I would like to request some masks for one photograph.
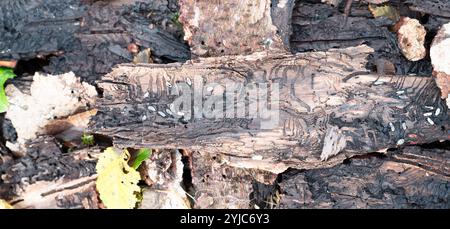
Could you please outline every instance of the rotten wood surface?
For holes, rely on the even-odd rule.
[[[216,1],[212,2],[208,0],[182,0],[180,3],[180,20],[183,24],[185,35],[185,40],[188,41],[191,47],[192,54],[202,57],[245,54],[249,54],[258,51],[278,49],[289,50],[289,39],[291,31],[291,14],[294,4],[294,0],[261,0],[259,1],[247,0]]]
[[[41,137],[31,142],[28,148],[25,156],[18,158],[8,158],[4,154],[0,154],[0,170],[1,174],[0,183],[0,196],[8,201],[16,208],[99,208],[99,203],[95,187],[96,174],[95,169],[97,155],[101,152],[98,148],[88,148],[68,153],[63,153],[59,144],[53,137]]]
[[[30,71],[26,61],[33,59],[39,59],[47,73],[57,74],[72,71],[78,76],[91,81],[98,79],[102,75],[108,73],[114,65],[133,61],[133,55],[126,49],[131,42],[135,44],[142,50],[150,48],[155,62],[160,63],[183,61],[190,58],[189,48],[182,40],[182,29],[174,18],[178,7],[176,1],[154,0],[147,0],[137,1],[133,0],[115,1],[89,1],[71,0],[67,1],[51,0],[36,1],[32,0],[5,0],[0,2],[0,60],[22,60],[19,71]]]
[[[374,155],[362,157],[356,157],[332,168],[315,169],[306,171],[290,171],[282,175],[280,185],[281,199],[277,208],[398,208],[439,208],[446,209],[450,208],[449,164],[450,160],[448,147],[441,149],[430,149],[415,147],[406,147],[403,149],[390,152],[387,156],[383,155]]]
[[[370,154],[352,157],[337,165],[329,168],[319,168],[308,170],[299,170],[291,169],[279,174],[275,174],[255,169],[241,168],[227,164],[222,155],[202,152],[189,152],[189,168],[183,172],[183,184],[189,184],[185,187],[187,199],[191,199],[191,208],[363,208],[449,208],[449,187],[450,168],[449,148],[443,143],[433,145],[409,146],[383,154]],[[31,151],[40,151],[32,154],[33,159],[27,156],[9,161],[13,166],[7,166],[1,160],[0,168],[3,172],[0,195],[11,202],[15,208],[101,208],[95,188],[96,175],[94,169],[96,158],[95,149],[77,151],[70,154],[60,154],[52,139],[47,138],[45,142],[34,145]],[[54,173],[47,163],[52,152],[64,160],[58,161],[51,157],[60,168],[58,173]],[[171,196],[170,199],[150,199],[151,205],[142,204],[141,208],[153,208],[159,204],[174,201]],[[164,167],[156,170],[164,176],[171,177],[164,173]],[[160,154],[170,157],[171,152],[167,151]],[[173,163],[181,163],[179,158]]]
[[[409,62],[399,57],[396,39],[389,29],[393,22],[372,18],[365,3],[354,0],[347,23],[343,25],[344,0],[336,8],[323,4],[318,0],[297,1],[293,13],[290,44],[292,52],[306,52],[293,55],[272,50],[257,43],[264,35],[239,37],[243,41],[252,41],[254,49],[244,50],[247,54],[259,50],[267,51],[244,56],[231,56],[193,60],[186,63],[159,65],[121,65],[98,82],[103,96],[97,105],[99,113],[91,124],[91,130],[99,136],[112,136],[115,145],[120,147],[193,150],[191,155],[183,155],[184,160],[189,160],[182,175],[182,183],[193,208],[442,208],[449,208],[449,148],[440,146],[449,142],[449,112],[433,79],[428,77],[406,75],[411,73],[428,76],[432,73],[429,61]],[[26,59],[51,55],[46,71],[72,71],[91,81],[108,72],[113,65],[132,61],[132,52],[126,48],[132,43],[143,49],[150,48],[156,63],[183,61],[190,58],[189,48],[180,41],[180,30],[173,19],[177,10],[174,1],[145,1],[141,3],[125,0],[104,2],[98,1],[54,1],[4,0],[0,4],[0,59]],[[24,157],[15,157],[0,143],[0,197],[9,201],[17,208],[101,208],[95,187],[95,166],[98,147],[67,153],[61,151],[62,146],[52,137],[41,137],[32,142]],[[281,118],[273,128],[265,129],[260,128],[265,119],[259,116],[211,119],[200,117],[189,119],[171,111],[171,105],[178,96],[169,93],[179,83],[202,92],[203,100],[215,97],[223,98],[221,84],[237,83],[249,88],[257,83],[280,86],[280,96],[271,101],[279,104]],[[404,8],[423,22],[428,30],[433,32],[450,19],[448,12],[449,2],[445,0],[391,0],[390,4]],[[290,34],[290,8],[294,1],[273,0],[269,15],[265,0],[258,3],[264,10],[264,20],[258,20],[254,28],[239,28],[242,32],[272,24],[278,29],[276,43],[286,45],[286,39]],[[243,54],[242,50],[217,45],[215,31],[206,31],[212,34],[205,44],[213,55],[234,54]],[[388,60],[397,75],[385,75],[383,70],[377,74],[369,71],[380,57]],[[236,99],[243,99],[244,105],[234,101],[226,105],[236,108],[248,105],[247,91],[241,90]],[[192,47],[201,46],[202,33],[197,33]],[[171,162],[180,164],[179,157],[172,157],[173,152],[160,157],[176,158]],[[172,172],[156,171],[162,177],[172,177]],[[154,206],[154,196],[150,196],[150,206]],[[207,83],[215,83],[219,85],[201,87]],[[274,30],[269,30],[269,37],[274,36]],[[277,6],[285,2],[287,8]],[[192,112],[201,108],[194,106]],[[225,38],[236,41],[236,37]],[[237,36],[232,32],[224,34]]]
[[[343,13],[346,0],[335,6],[330,5],[313,0],[307,1],[297,1],[293,10],[292,17],[292,28],[293,30],[290,44],[292,52],[319,51],[323,51],[333,48],[343,48],[366,44],[375,50],[369,60],[369,67],[381,73],[385,70],[379,63],[380,60],[387,60],[389,64],[394,66],[394,74],[403,75],[414,74],[428,76],[432,74],[432,66],[428,57],[420,61],[409,61],[402,54],[400,50],[396,35],[391,29],[394,26],[395,22],[385,18],[374,18],[370,11],[367,3],[359,1],[354,1],[351,7],[351,11],[347,19]],[[426,22],[425,26],[430,34],[434,33],[446,22],[450,20],[445,18],[434,19],[433,15],[423,16],[416,11],[412,11],[404,2],[397,0],[389,1],[389,4],[398,9],[404,15]],[[431,42],[427,42],[428,49]]]
[[[449,140],[449,120],[448,110],[433,79],[428,77],[374,75],[366,71],[367,57],[373,50],[366,46],[320,52],[301,53],[296,55],[282,54],[268,56],[264,53],[257,53],[253,55],[202,59],[184,64],[152,65],[121,65],[97,83],[103,90],[103,97],[97,104],[99,111],[91,126],[93,132],[112,137],[115,145],[120,147],[181,148],[224,154],[228,163],[244,167],[261,169],[279,173],[289,168],[308,169],[336,165],[349,156],[374,152],[382,152],[389,148]],[[263,83],[273,86],[279,84],[279,98],[271,98],[272,106],[279,108],[279,119],[271,129],[260,128],[266,117],[260,115],[237,118],[228,116],[212,119],[201,117],[199,102],[186,112],[193,112],[191,120],[171,111],[173,102],[179,95],[170,93],[180,81],[197,92],[203,92],[201,102],[213,98],[223,98],[223,86],[227,83],[240,83],[245,86]],[[243,106],[240,100],[248,107],[246,92],[241,90],[236,96],[237,100],[225,102],[225,107],[237,109]],[[217,83],[208,87],[207,83]]]

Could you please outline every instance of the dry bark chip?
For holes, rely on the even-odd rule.
[[[418,20],[406,17],[402,17],[396,25],[395,29],[397,32],[397,36],[400,48],[404,56],[409,60],[413,61],[417,61],[423,59],[426,55],[426,50],[424,45],[425,41],[426,31],[423,25],[422,26]]]
[[[450,52],[449,54],[450,46],[450,23],[447,23],[441,28],[436,36],[433,41],[430,52],[431,59],[434,70],[433,74],[435,77],[438,86],[441,90],[442,98],[447,98],[450,92]],[[450,105],[448,99],[447,100],[447,105]]]

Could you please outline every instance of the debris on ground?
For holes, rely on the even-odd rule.
[[[68,73],[60,75],[49,75],[37,73],[33,76],[33,81],[30,88],[30,94],[24,94],[12,84],[7,86],[6,91],[10,104],[7,110],[6,118],[10,120],[17,133],[17,139],[15,143],[10,142],[18,147],[15,148],[19,150],[29,140],[33,140],[38,134],[46,134],[46,130],[51,132],[55,131],[45,127],[55,120],[62,118],[90,109],[95,102],[97,95],[95,87],[83,82],[72,73]]]
[[[224,1],[213,4],[208,1],[182,0],[180,3],[180,21],[183,25],[185,35],[184,39],[190,44],[192,54],[200,57],[245,54],[266,50],[288,49],[289,34],[283,34],[283,31],[290,31],[290,21],[286,19],[287,13],[281,14],[286,20],[278,24],[276,11],[291,12],[293,5],[293,0],[286,0],[278,1],[278,4],[271,4],[272,0],[267,0],[255,1],[251,0],[235,1]]]
[[[27,0],[5,0],[0,2],[0,19],[0,60],[21,60],[19,64],[27,65],[38,59],[44,60],[45,64],[39,68],[46,73],[55,74],[60,74],[72,71],[78,76],[91,83],[110,71],[113,66],[117,64],[131,62],[134,58],[127,48],[130,43],[136,44],[143,50],[150,48],[156,63],[162,63],[184,61],[190,58],[189,48],[182,39],[182,28],[171,20],[172,15],[178,11],[177,0],[153,0],[131,1],[112,1],[48,0],[31,2]]]
[[[433,41],[430,51],[431,60],[433,65],[433,74],[436,80],[437,84],[441,90],[441,95],[443,99],[447,99],[447,106],[450,106],[450,99],[448,99],[450,92],[450,30],[450,23],[447,23],[440,29]]]
[[[149,186],[143,189],[143,198],[139,208],[142,209],[187,209],[192,208],[186,192],[182,187],[183,181],[184,166],[182,162],[182,154],[176,150],[171,151],[156,151],[150,159],[145,161],[142,165],[141,171],[141,175]]]
[[[116,208],[139,209],[201,209],[348,208],[449,208],[450,167],[449,140],[450,44],[450,0],[231,0],[115,0],[107,1],[85,0],[1,0],[0,9],[0,83],[6,85],[4,99],[0,90],[0,130],[0,208],[31,209],[35,208],[80,209]],[[265,123],[267,115],[273,114],[259,103],[257,113],[244,109],[245,117],[241,117],[240,108],[250,106],[253,92],[263,92],[266,86],[279,94],[266,94],[271,111],[277,111],[277,121]],[[194,100],[182,101],[183,112],[174,110],[182,86],[193,90]],[[211,119],[200,112],[221,107],[233,108],[233,113]],[[222,84],[240,85],[232,100],[221,101],[224,97]]]

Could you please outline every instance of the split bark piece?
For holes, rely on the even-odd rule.
[[[449,54],[450,46],[450,23],[447,23],[441,28],[436,36],[433,41],[430,51],[431,60],[433,65],[434,70],[433,75],[435,76],[438,87],[441,89],[442,98],[447,99],[447,104],[450,104],[448,97],[450,93],[450,52]]]
[[[193,152],[192,157],[192,178],[194,198],[194,208],[209,209],[245,209],[252,208],[251,203],[250,194],[254,191],[253,186],[256,181],[263,183],[265,182],[272,183],[277,178],[277,174],[272,174],[264,171],[245,169],[227,165],[221,156],[207,153]]]
[[[332,168],[319,169],[302,172],[288,173],[282,175],[282,181],[279,185],[282,193],[279,208],[403,208],[449,208],[450,204],[448,201],[450,192],[449,151],[436,149],[431,150],[421,149],[417,147],[407,147],[403,150],[394,152],[386,158],[376,156],[352,159],[346,164],[342,164]]]
[[[97,104],[99,112],[91,124],[92,131],[112,137],[117,147],[189,149],[224,154],[228,164],[243,167],[261,169],[279,173],[290,167],[306,169],[330,166],[340,163],[347,156],[385,150],[405,144],[417,144],[449,139],[449,121],[448,108],[440,98],[440,92],[432,78],[370,75],[365,68],[367,56],[374,50],[364,46],[320,52],[302,53],[296,55],[282,54],[271,56],[261,53],[245,56],[200,59],[186,64],[150,65],[121,65],[97,84],[104,90],[104,96]],[[223,101],[223,88],[230,84],[241,85],[234,100],[225,101],[225,107],[234,112],[224,118],[210,119],[203,115],[203,108],[215,101]],[[272,105],[271,110],[260,106],[259,112],[247,113],[242,117],[236,116],[236,110],[254,103],[246,94],[260,85],[279,89],[279,93],[267,92],[268,97],[262,99]],[[190,108],[181,114],[172,107],[182,88],[190,90],[189,94],[194,95],[193,104],[184,104]],[[279,106],[279,118],[273,126],[263,126],[270,124],[271,112]],[[224,106],[219,102],[218,107]]]
[[[142,209],[186,209],[191,208],[187,195],[181,186],[183,182],[183,172],[184,166],[182,162],[181,153],[175,150],[171,151],[162,151],[153,153],[151,159],[146,160],[139,169],[143,178],[150,187],[143,190],[143,199],[139,208]]]
[[[427,52],[424,45],[425,43],[426,31],[424,27],[417,19],[413,19],[406,17],[402,17],[399,21],[395,26],[395,29],[397,33],[398,41],[399,46],[403,54],[408,60],[415,61],[421,60],[425,57]]]
[[[25,156],[0,165],[0,170],[2,174],[0,181],[0,196],[9,200],[15,208],[98,208],[98,200],[95,189],[95,172],[96,158],[100,151],[96,148],[85,149],[65,154],[61,152],[57,142],[53,137],[41,137],[31,142],[28,148]]]
[[[234,0],[216,1],[212,3],[208,0],[182,0],[180,3],[180,20],[183,24],[185,35],[185,40],[191,45],[191,51],[194,55],[203,57],[210,56],[249,54],[257,51],[278,49],[289,50],[289,38],[291,31],[290,21],[292,9],[294,5],[294,0],[276,0],[278,1],[266,0],[257,1],[249,0]]]

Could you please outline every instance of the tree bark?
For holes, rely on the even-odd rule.
[[[98,103],[99,114],[90,127],[94,132],[112,137],[115,145],[121,147],[180,148],[225,154],[229,163],[242,167],[257,168],[279,173],[289,168],[308,169],[336,165],[349,156],[374,152],[383,152],[389,148],[449,140],[448,108],[440,96],[440,92],[432,78],[408,76],[392,76],[374,75],[366,71],[367,56],[373,51],[365,45],[353,48],[305,53],[294,55],[257,53],[250,56],[240,56],[202,59],[184,64],[152,65],[121,65],[97,83],[103,90],[103,97]],[[279,106],[279,120],[273,128],[265,129],[260,127],[265,120],[261,113],[253,117],[249,114],[243,118],[232,117],[215,119],[209,119],[199,116],[188,119],[171,111],[171,105],[178,96],[168,93],[177,86],[177,82],[192,82],[193,91],[205,93],[203,100],[214,97],[223,98],[223,87],[227,82],[240,83],[246,86],[264,83],[274,88],[279,84],[279,98],[272,101],[274,106]],[[235,101],[224,105],[229,108],[237,108],[242,105]],[[195,101],[191,112],[202,110]],[[249,99],[243,91],[236,99]],[[214,82],[216,87],[205,85]],[[198,87],[202,81],[205,87]],[[245,106],[250,104],[247,100]]]
[[[280,183],[281,200],[278,207],[283,208],[413,208],[441,208],[446,209],[450,208],[449,195],[449,151],[444,149],[422,149],[418,147],[406,147],[401,150],[390,152],[387,156],[375,155],[367,157],[355,157],[345,163],[332,168],[327,168],[305,171],[294,171],[283,174]]]
[[[31,141],[27,150],[26,155],[20,158],[5,160],[0,153],[0,172],[2,175],[0,181],[0,196],[5,199],[15,208],[99,208],[99,202],[95,187],[96,173],[95,168],[97,157],[100,152],[100,148],[87,148],[68,153],[63,153],[60,148],[59,144],[53,137],[41,137]]]

